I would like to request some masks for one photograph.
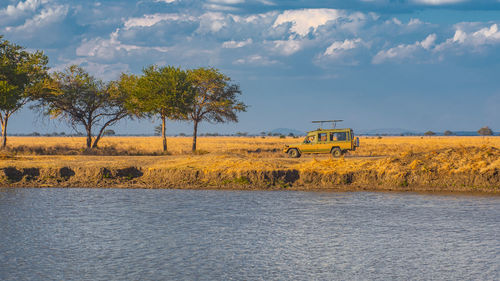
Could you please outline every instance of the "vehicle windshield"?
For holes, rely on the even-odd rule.
[[[304,138],[304,143],[311,143],[315,141],[315,135],[308,135],[310,136],[306,136],[305,140]]]

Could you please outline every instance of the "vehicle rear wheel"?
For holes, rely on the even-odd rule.
[[[301,156],[300,152],[296,149],[290,149],[288,152],[289,157],[294,158],[299,158]]]
[[[342,154],[342,150],[340,148],[336,147],[337,148],[333,148],[331,152],[332,156],[336,158],[340,157]]]

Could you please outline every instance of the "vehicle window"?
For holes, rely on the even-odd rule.
[[[333,134],[335,135],[334,138],[336,138],[337,141],[345,141],[347,139],[347,135],[346,132],[338,132]]]
[[[347,139],[347,135],[346,132],[341,132],[337,133],[337,139],[340,141],[345,141]]]
[[[311,143],[315,141],[315,136],[313,135],[309,135],[311,136],[307,136],[304,141],[304,143]]]
[[[319,133],[318,136],[318,140],[322,142],[328,141],[327,140],[327,133]]]
[[[330,133],[330,141],[337,141],[337,135],[336,137],[335,133]]]

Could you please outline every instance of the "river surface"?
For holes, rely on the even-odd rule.
[[[351,192],[231,191],[113,189],[0,189],[0,280],[395,280],[500,280],[500,196],[489,196]]]

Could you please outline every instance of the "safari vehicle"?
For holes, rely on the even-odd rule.
[[[344,120],[329,120],[327,121],[312,121],[312,123],[321,123],[320,128],[313,131],[308,132],[306,137],[303,142],[290,145],[286,145],[283,151],[288,154],[292,158],[299,158],[304,153],[312,153],[316,154],[323,153],[331,153],[333,157],[339,157],[348,151],[355,151],[358,146],[359,148],[359,138],[354,136],[354,131],[350,128],[335,129],[336,122],[340,122]],[[332,123],[332,129],[321,129],[323,123]]]

